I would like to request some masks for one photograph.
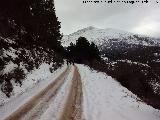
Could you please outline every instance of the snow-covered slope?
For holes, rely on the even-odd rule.
[[[150,106],[145,104],[146,103],[141,102],[139,98],[127,89],[126,88],[121,86],[118,82],[111,77],[103,73],[98,73],[95,71],[89,70],[91,69],[82,65],[78,65],[79,71],[81,75],[83,90],[83,116],[85,120],[160,120],[160,111],[155,109]]]
[[[99,29],[91,26],[77,31],[69,35],[65,35],[62,40],[62,45],[65,46],[69,46],[69,45],[71,42],[76,43],[76,41],[81,35],[81,37],[85,37],[91,42],[93,42],[99,46],[102,46],[104,44],[108,44],[112,41],[117,42],[125,42],[129,44],[151,45],[156,45],[160,43],[160,41],[158,39],[149,37],[142,35],[138,35],[128,32],[121,30],[114,29],[110,28],[106,29]],[[139,37],[143,37],[144,38],[139,39]],[[110,40],[113,39],[115,40]]]
[[[0,36],[0,106],[5,103],[13,97],[14,97],[23,92],[27,89],[32,86],[40,80],[43,79],[48,76],[54,71],[60,67],[63,63],[63,60],[56,57],[56,53],[51,50],[42,48],[38,46],[34,47],[29,47],[25,45],[22,45],[17,39],[11,38],[5,38]]]

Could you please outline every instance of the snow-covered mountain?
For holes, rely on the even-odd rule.
[[[70,45],[71,42],[75,44],[79,37],[84,37],[90,42],[94,42],[98,47],[100,51],[101,56],[105,63],[99,64],[95,63],[93,67],[101,71],[105,71],[106,73],[114,78],[131,91],[139,96],[143,96],[150,100],[149,104],[159,108],[160,105],[159,102],[155,102],[160,100],[159,98],[160,92],[159,94],[160,86],[160,61],[159,63],[160,58],[159,53],[160,55],[160,39],[132,33],[120,30],[110,28],[106,29],[100,29],[92,27],[89,27],[82,29],[69,35],[64,36],[62,40],[62,45],[66,47]],[[145,95],[150,91],[150,95]],[[151,86],[146,89],[145,90],[146,86]],[[151,101],[154,99],[156,101]],[[150,96],[151,94],[154,96]]]
[[[154,46],[160,44],[160,39],[149,37],[143,35],[139,35],[132,33],[121,30],[109,28],[105,29],[99,29],[91,26],[86,28],[85,28],[73,33],[69,35],[65,35],[62,40],[62,45],[65,46],[69,46],[70,43],[76,43],[76,40],[80,37],[86,37],[90,42],[94,42],[96,45],[101,46],[105,45],[106,46],[112,46],[110,45],[116,42],[117,43],[124,43],[136,45]]]

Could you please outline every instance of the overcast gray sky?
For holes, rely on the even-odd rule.
[[[160,2],[158,5],[155,0],[149,1],[151,2],[147,4],[143,4],[137,3],[133,5],[129,4],[120,3],[110,4],[102,3],[96,4],[92,3],[84,4],[81,2],[84,0],[55,0],[56,13],[58,18],[61,23],[61,32],[64,34],[69,34],[74,32],[78,30],[89,26],[93,26],[99,28],[105,29],[106,28],[114,28],[132,32],[142,34],[147,34],[152,36],[156,36],[160,37]]]

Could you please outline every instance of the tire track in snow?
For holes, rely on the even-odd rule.
[[[60,120],[81,120],[82,118],[82,94],[83,96],[82,91],[82,86],[80,74],[79,75],[78,69],[79,68],[75,67],[74,74],[72,82],[72,84],[67,100],[62,114]]]
[[[72,66],[71,71],[68,76],[61,88],[58,92],[56,96],[54,98],[52,102],[50,103],[48,108],[43,114],[40,118],[40,120],[59,120],[61,116],[61,114],[65,106],[66,101],[68,97],[70,91],[69,91],[71,87],[72,83],[73,76],[74,72],[74,66],[73,68]]]
[[[32,111],[32,108],[33,110],[35,106],[39,104],[40,106],[40,108],[39,109],[45,106],[44,105],[43,103],[45,102],[45,103],[49,102],[50,99],[55,96],[57,92],[63,84],[65,80],[66,77],[69,73],[70,68],[68,67],[59,77],[55,79],[56,80],[47,86],[49,87],[47,87],[38,94],[32,98],[17,110],[14,112],[4,120],[20,120],[24,118],[22,117],[24,117],[30,112],[28,111]],[[34,119],[32,118],[36,117],[36,113],[40,111],[35,112],[32,113],[34,114],[29,113],[31,114],[29,118],[29,120]],[[44,97],[44,102],[42,102],[43,100]],[[47,99],[46,97],[47,95]],[[28,119],[27,117],[26,119]]]

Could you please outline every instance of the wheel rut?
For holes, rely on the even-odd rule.
[[[75,66],[73,79],[72,81],[72,85],[70,89],[70,92],[67,99],[64,109],[61,116],[60,120],[82,120],[82,98],[83,94],[82,90],[82,86],[80,74],[79,74],[77,66],[76,68]]]

